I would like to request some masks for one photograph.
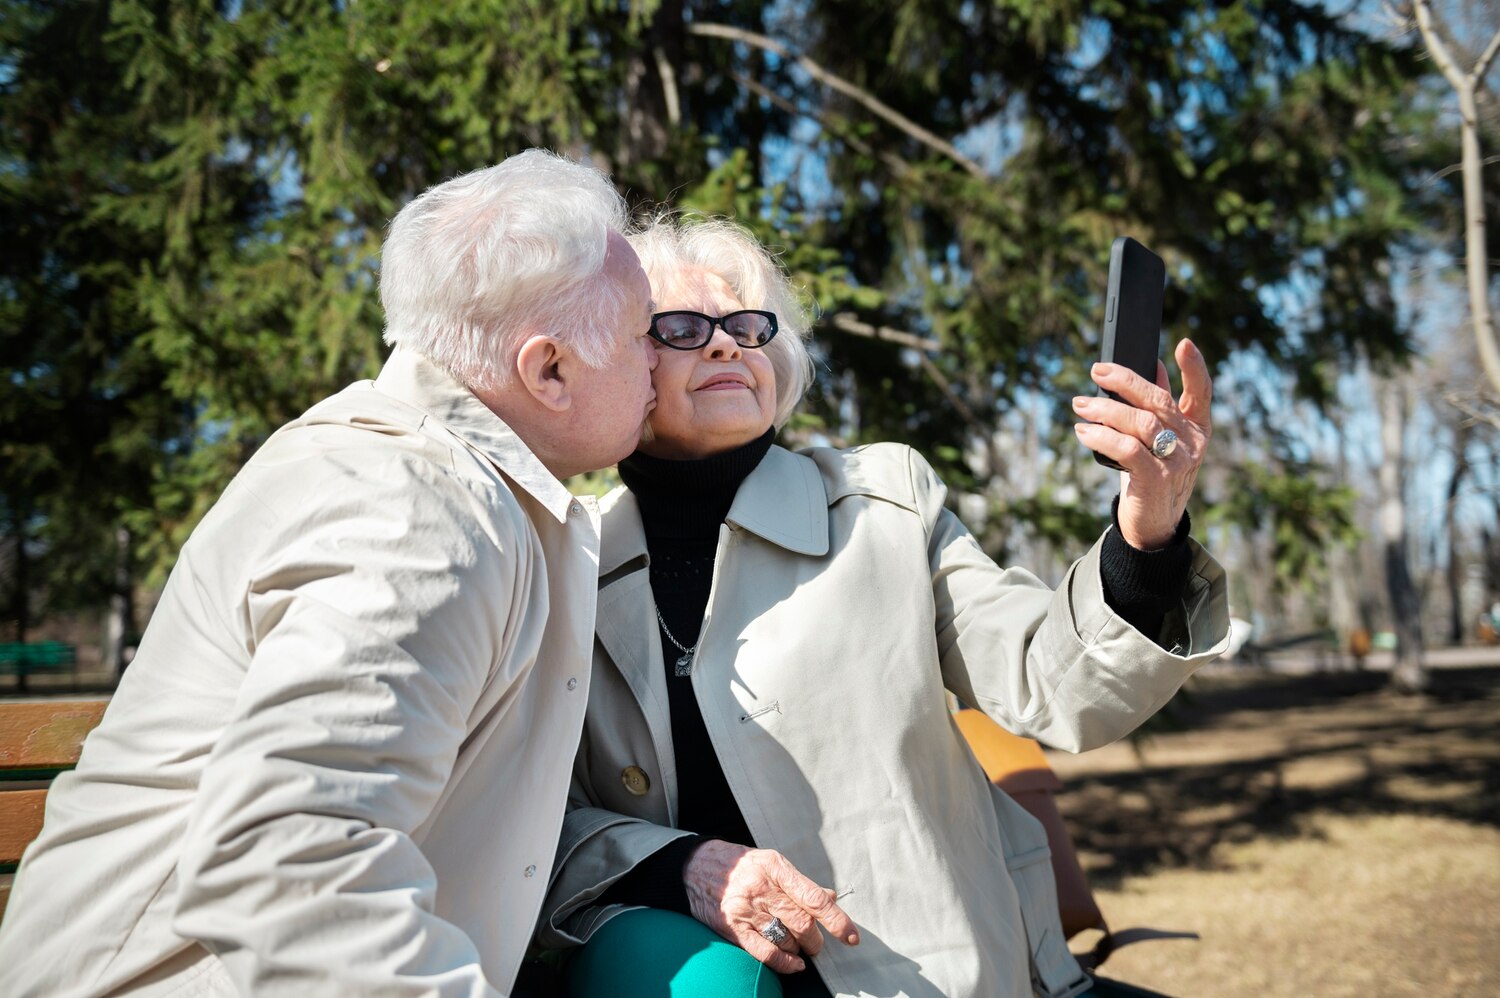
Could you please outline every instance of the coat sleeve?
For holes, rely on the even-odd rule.
[[[252,653],[233,716],[207,763],[183,843],[174,931],[218,954],[240,993],[262,995],[355,994],[472,996],[498,994],[483,976],[477,948],[464,931],[435,914],[436,875],[414,838],[442,796],[485,684],[511,681],[499,671],[509,606],[518,593],[518,540],[470,490],[410,459],[361,464],[317,498],[283,478],[280,487],[306,499],[279,512],[261,563],[252,566],[236,625]],[[286,474],[327,478],[326,470],[293,464]]]
[[[1125,735],[1163,706],[1197,668],[1219,656],[1228,645],[1228,601],[1225,574],[1217,562],[1192,539],[1192,568],[1179,605],[1166,616],[1159,642],[1137,631],[1107,605],[1100,580],[1100,541],[1070,567],[1055,593],[1027,570],[997,567],[944,502],[946,489],[923,457],[910,450],[912,488],[926,532],[934,600],[936,636],[945,685],[965,703],[985,712],[1010,731],[1075,753],[1107,744]]]
[[[621,814],[598,806],[592,795],[585,733],[575,763],[575,769],[557,855],[537,937],[538,944],[545,948],[564,948],[583,944],[611,916],[627,909],[621,905],[597,905],[593,903],[617,881],[668,844],[694,833]]]

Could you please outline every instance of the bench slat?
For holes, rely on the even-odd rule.
[[[7,872],[15,867],[25,849],[40,832],[43,821],[46,794],[46,790],[0,791],[0,872]]]
[[[6,771],[62,769],[76,765],[84,738],[99,723],[108,701],[38,701],[0,704],[0,779],[6,779]]]

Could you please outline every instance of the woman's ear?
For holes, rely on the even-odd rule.
[[[564,361],[569,358],[566,349],[552,336],[534,335],[523,343],[516,355],[517,374],[521,383],[537,402],[551,411],[562,412],[571,406],[570,389],[563,371]]]

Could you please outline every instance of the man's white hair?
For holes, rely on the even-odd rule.
[[[499,389],[510,381],[518,349],[530,335],[553,335],[588,364],[598,368],[610,357],[627,292],[615,281],[601,278],[610,232],[623,232],[626,216],[625,203],[604,174],[543,150],[530,149],[493,166],[437,184],[405,206],[393,220],[382,251],[380,293],[386,319],[384,342],[420,352],[470,388]]]
[[[778,334],[763,349],[775,370],[777,386],[776,427],[785,425],[813,380],[813,367],[806,343],[810,330],[810,317],[782,266],[745,227],[721,218],[679,218],[663,213],[628,238],[654,288],[669,286],[674,272],[686,267],[700,268],[723,278],[744,308],[770,311],[778,317]]]

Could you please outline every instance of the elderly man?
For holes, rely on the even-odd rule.
[[[653,401],[650,285],[621,233],[624,205],[603,175],[536,150],[432,188],[397,215],[385,245],[380,288],[393,354],[378,377],[333,395],[275,434],[242,470],[184,547],[133,665],[74,771],[56,781],[42,834],[23,860],[0,937],[0,992],[8,996],[98,994],[487,995],[510,989],[547,886],[587,695],[596,592],[598,517],[592,502],[571,498],[558,479],[610,464],[632,451]]]

